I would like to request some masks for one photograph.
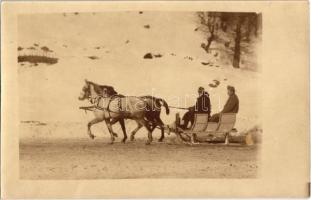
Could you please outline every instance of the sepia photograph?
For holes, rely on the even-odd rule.
[[[178,2],[107,2],[33,2],[17,2],[5,3],[2,8],[2,21],[1,140],[1,197],[20,198],[191,198],[226,197],[304,197],[309,195],[309,90],[307,4],[303,2]]]
[[[18,81],[20,93],[20,151],[20,179],[74,179],[137,178],[257,178],[260,165],[260,145],[263,132],[260,113],[261,100],[258,81],[261,75],[260,52],[262,32],[261,13],[201,12],[153,12],[144,10],[136,12],[114,12],[31,14],[18,16]]]

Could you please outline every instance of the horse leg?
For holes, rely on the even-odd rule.
[[[91,126],[100,122],[104,120],[103,119],[97,118],[93,119],[92,121],[88,122],[87,127],[87,132],[90,138],[93,139],[95,138],[95,134],[94,136],[91,131]]]
[[[126,142],[127,136],[125,125],[124,119],[123,118],[119,120],[119,122],[121,126],[123,133],[124,137],[122,141],[124,144]]]
[[[111,120],[110,123],[111,125],[115,124],[115,123],[120,121],[120,119],[115,118]],[[112,131],[112,133],[114,137],[118,137],[118,134]],[[111,130],[112,130],[112,129],[111,128]]]
[[[132,142],[135,138],[135,135],[138,130],[142,128],[140,127],[143,127],[143,125],[136,121],[137,125],[137,126],[131,133],[130,139]]]
[[[158,124],[155,119],[155,122],[152,122],[151,129],[151,134],[154,130],[158,125]],[[161,134],[161,138],[157,141],[161,142],[162,142],[162,141],[164,137],[164,135],[162,136]],[[164,128],[163,130],[163,135],[164,133]],[[161,126],[161,130],[162,132],[162,128]]]
[[[151,129],[148,122],[143,119],[137,121],[146,128],[148,132],[148,139],[146,143],[146,145],[150,145],[152,141],[153,140],[152,135]]]
[[[149,126],[147,125],[145,125],[145,126],[148,131],[148,141],[146,143],[147,145],[151,144],[152,140],[153,140],[152,136],[152,132]]]
[[[225,145],[228,145],[229,143],[229,133],[225,133]]]
[[[115,139],[113,133],[112,127],[109,119],[105,120],[107,127],[110,133],[111,139],[110,145],[111,144],[113,144]]]
[[[159,116],[156,117],[157,123],[160,127],[161,131],[161,136],[158,141],[161,142],[163,141],[164,137],[164,124],[162,120],[161,120]]]

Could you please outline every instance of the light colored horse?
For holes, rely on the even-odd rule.
[[[88,123],[88,134],[93,140],[94,136],[91,131],[91,126],[102,121],[105,121],[109,131],[111,138],[111,144],[114,142],[116,134],[113,132],[112,125],[113,124],[119,121],[122,127],[121,120],[124,126],[124,119],[133,119],[139,124],[147,129],[148,133],[148,139],[146,144],[150,144],[152,142],[152,138],[151,127],[149,126],[148,117],[146,114],[149,107],[145,101],[138,97],[130,96],[114,95],[110,96],[111,94],[107,91],[103,90],[102,95],[98,95],[100,88],[97,84],[85,80],[85,84],[83,88],[79,97],[79,100],[90,98],[95,107],[94,111],[95,119],[94,119]],[[126,133],[124,129],[124,133],[126,137]]]

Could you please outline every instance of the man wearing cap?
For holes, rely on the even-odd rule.
[[[212,117],[208,120],[211,122],[219,122],[220,114],[223,113],[238,113],[239,109],[239,100],[236,94],[235,93],[235,88],[232,86],[227,86],[227,93],[229,97],[223,109],[220,113],[217,113],[211,116]]]
[[[182,118],[184,122],[181,126],[181,128],[186,129],[187,129],[189,121],[191,124],[192,125],[194,121],[194,117],[195,113],[206,113],[210,116],[211,111],[211,107],[209,95],[204,89],[203,87],[199,87],[198,92],[199,96],[197,99],[196,105],[188,108],[189,110],[184,114],[183,118]]]

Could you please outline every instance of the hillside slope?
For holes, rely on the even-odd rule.
[[[202,39],[202,35],[194,30],[196,26],[195,13],[167,12],[112,12],[107,13],[66,13],[39,15],[20,15],[18,24],[19,36],[18,46],[25,48],[30,47],[35,43],[53,50],[51,55],[59,59],[58,63],[51,65],[40,64],[33,66],[27,63],[19,64],[19,85],[21,120],[36,120],[46,122],[78,122],[85,123],[94,116],[90,113],[86,115],[77,108],[82,105],[87,105],[87,102],[80,102],[77,98],[82,88],[85,78],[101,84],[112,85],[120,93],[126,95],[153,95],[166,99],[169,105],[185,107],[193,105],[196,99],[198,86],[204,86],[211,96],[212,106],[212,113],[218,112],[223,106],[227,99],[226,88],[228,84],[235,86],[240,100],[240,110],[236,125],[239,130],[246,129],[260,123],[261,102],[260,87],[260,73],[241,69],[234,69],[228,65],[221,64],[218,57],[213,54],[207,54],[200,46]],[[173,109],[169,116],[162,113],[163,120],[166,124],[173,122],[175,113],[184,111]],[[162,57],[150,59],[142,59],[146,53],[161,54]],[[22,50],[19,54],[43,54],[38,50]],[[215,80],[220,81],[219,87],[214,88],[209,86]],[[134,128],[135,123],[128,123],[129,130]],[[201,62],[210,64],[204,66]]]

